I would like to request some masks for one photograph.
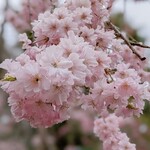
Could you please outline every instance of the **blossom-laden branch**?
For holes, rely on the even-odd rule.
[[[129,139],[125,133],[122,133],[119,127],[120,127],[121,122],[123,122],[123,118],[119,117],[118,118],[115,114],[111,114],[104,118],[99,118],[95,120],[94,125],[94,132],[97,137],[103,141],[103,144],[104,150],[108,149],[111,150],[136,150],[136,148],[135,144],[132,143],[131,144]],[[107,142],[106,140],[107,138]]]
[[[31,126],[36,127],[49,127],[66,120],[71,117],[71,113],[74,108],[82,108],[88,111],[93,111],[96,115],[104,117],[105,112],[113,113],[118,116],[127,117],[135,115],[138,116],[143,112],[145,101],[143,100],[149,100],[150,96],[149,84],[146,83],[150,78],[145,78],[145,74],[142,77],[141,73],[145,73],[144,69],[143,69],[147,62],[145,57],[141,57],[139,53],[134,48],[130,42],[120,32],[115,25],[110,22],[109,23],[111,30],[105,28],[105,24],[110,18],[109,5],[111,1],[100,0],[66,0],[64,4],[58,6],[54,9],[52,7],[47,11],[39,15],[38,20],[32,21],[32,30],[34,33],[34,37],[33,42],[25,33],[20,36],[20,39],[23,43],[23,48],[27,50],[15,59],[16,60],[6,59],[0,66],[0,68],[5,69],[7,72],[3,80],[0,81],[0,84],[5,91],[9,94],[8,102],[16,121],[26,120],[30,122]],[[127,138],[125,145],[133,147],[135,146],[129,143]],[[106,138],[105,142],[107,147],[109,141]],[[119,147],[125,144],[120,143]],[[34,0],[30,0],[33,4]],[[53,0],[51,4],[55,4]],[[123,39],[123,43],[119,38]],[[118,128],[112,128],[118,130]]]
[[[115,31],[117,37],[121,38],[125,43],[125,45],[126,43],[128,47],[132,50],[133,54],[134,54],[142,61],[143,61],[147,58],[146,57],[142,57],[136,50],[132,45],[134,43],[131,44],[129,40],[123,35],[113,23],[109,21],[109,22],[106,23]]]

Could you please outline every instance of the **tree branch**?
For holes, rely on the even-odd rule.
[[[146,57],[142,57],[134,48],[130,42],[128,40],[118,29],[114,24],[109,21],[109,22],[106,23],[115,31],[116,35],[122,39],[128,47],[132,50],[133,54],[134,54],[142,61],[143,61],[147,58]]]
[[[150,46],[145,45],[137,42],[130,41],[130,44],[133,46],[138,46],[144,48],[150,48]]]

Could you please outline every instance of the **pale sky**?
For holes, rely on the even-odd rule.
[[[146,38],[145,44],[150,46],[150,0],[143,2],[136,2],[136,3],[131,0],[125,0],[127,1],[126,6],[125,15],[125,19],[133,28],[138,29],[138,31],[139,35],[145,38]],[[116,0],[115,4],[114,4],[112,12],[114,13],[119,12],[123,12],[124,10],[124,0]],[[150,58],[150,49],[146,49],[145,53],[146,57],[148,55]]]
[[[146,44],[150,44],[150,1],[140,2],[136,2],[136,3],[131,0],[127,0],[127,2],[125,14],[125,18],[128,23],[135,28],[138,29],[140,35],[147,38]],[[123,12],[124,10],[124,4],[123,0],[116,0],[116,1],[113,8],[113,12],[121,12],[119,11]]]

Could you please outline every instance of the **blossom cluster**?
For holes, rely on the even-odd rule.
[[[20,11],[17,11],[13,9],[12,8],[7,11],[6,17],[7,21],[9,21],[15,27],[17,31],[22,32],[30,31],[31,30],[31,26],[30,23],[38,18],[38,16],[40,13],[44,13],[47,10],[53,10],[55,6],[59,5],[57,0],[23,0],[21,5],[22,7]]]
[[[135,144],[130,143],[129,139],[126,134],[121,132],[119,128],[120,122],[121,122],[123,118],[119,117],[118,118],[115,114],[111,114],[105,118],[96,119],[94,123],[94,132],[103,142],[103,150],[136,150]]]
[[[144,105],[144,99],[149,99],[149,84],[142,79],[138,70],[142,70],[146,62],[138,59],[127,46],[115,37],[114,31],[107,29],[106,31],[105,23],[109,18],[109,9],[110,1],[102,1],[100,2],[95,0],[83,1],[74,1],[68,0],[60,7],[54,9],[53,12],[47,10],[44,14],[39,14],[38,19],[33,22],[34,41],[32,41],[24,34],[20,35],[20,39],[23,43],[23,48],[26,52],[17,57],[15,61],[10,60],[6,60],[1,64],[1,68],[6,69],[8,72],[1,84],[3,89],[10,95],[9,102],[12,107],[12,112],[17,119],[18,120],[26,119],[30,121],[33,126],[49,126],[68,117],[66,113],[68,109],[77,105],[82,105],[82,108],[87,109],[92,108],[100,114],[109,109],[113,110],[116,114],[124,116],[137,115],[139,116],[143,109]],[[40,110],[35,112],[33,106],[37,109],[41,109],[41,118],[39,114]],[[135,60],[131,58],[135,56]],[[47,115],[50,117],[42,117]],[[63,114],[60,110],[63,109]]]
[[[66,120],[70,117],[71,112],[76,106],[88,111],[93,111],[96,115],[100,115],[102,117],[101,121],[104,126],[107,121],[106,114],[112,112],[118,116],[127,117],[135,115],[138,116],[143,112],[145,102],[143,100],[150,100],[150,86],[149,84],[150,74],[143,69],[147,64],[147,60],[139,59],[139,55],[144,56],[143,49],[138,47],[134,46],[136,52],[131,49],[131,46],[125,44],[128,42],[118,39],[116,32],[108,24],[110,13],[110,9],[112,4],[112,0],[75,0],[67,0],[62,4],[57,6],[55,3],[55,7],[39,14],[37,20],[32,21],[32,27],[33,37],[29,38],[25,33],[20,35],[20,40],[23,44],[24,53],[17,57],[15,60],[7,59],[2,63],[0,64],[0,68],[4,68],[7,72],[3,79],[0,82],[2,89],[9,94],[8,102],[11,107],[12,114],[13,114],[17,121],[26,120],[34,127],[48,127]],[[120,139],[123,137],[128,144],[128,138],[120,132],[118,123],[113,124],[115,135],[108,129],[108,130],[112,135],[110,140],[120,140],[113,137],[120,135]],[[101,136],[100,139],[104,140]],[[109,143],[105,144],[109,146]]]

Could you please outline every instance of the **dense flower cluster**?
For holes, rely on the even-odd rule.
[[[7,70],[7,72],[4,78],[0,83],[2,87],[9,95],[8,101],[12,112],[17,121],[26,120],[34,127],[48,127],[68,119],[73,108],[81,106],[85,110],[90,110],[103,117],[100,121],[104,127],[106,125],[108,120],[114,120],[114,115],[112,115],[110,119],[105,118],[109,112],[113,112],[118,116],[126,117],[135,115],[139,117],[142,112],[144,107],[144,100],[150,100],[150,86],[149,84],[150,74],[143,70],[147,63],[147,60],[139,59],[137,53],[131,49],[131,47],[125,44],[123,40],[118,39],[117,35],[107,23],[109,21],[110,9],[112,4],[112,0],[75,0],[67,0],[64,4],[58,5],[54,4],[56,8],[50,9],[43,13],[39,14],[38,19],[32,22],[32,26],[33,36],[31,40],[25,33],[20,35],[20,41],[23,42],[23,49],[26,51],[15,59],[17,60],[6,59],[0,66],[0,68]],[[118,122],[113,124],[109,122],[113,127],[114,131],[107,130],[111,135],[109,140],[105,142],[104,147],[109,146],[112,139],[114,143],[124,138],[126,143],[121,143],[117,146],[128,144],[128,137],[120,132]],[[139,55],[143,56],[143,49],[135,46],[135,48]],[[99,139],[104,140],[102,132]],[[114,138],[119,135],[120,139]],[[135,149],[134,145],[130,145],[134,149]]]
[[[103,142],[103,150],[136,150],[135,146],[136,145],[129,142],[129,139],[126,134],[121,132],[119,128],[119,125],[122,120],[122,118],[120,117],[118,117],[113,114],[112,114],[104,118],[96,119],[94,123],[94,132]]]

